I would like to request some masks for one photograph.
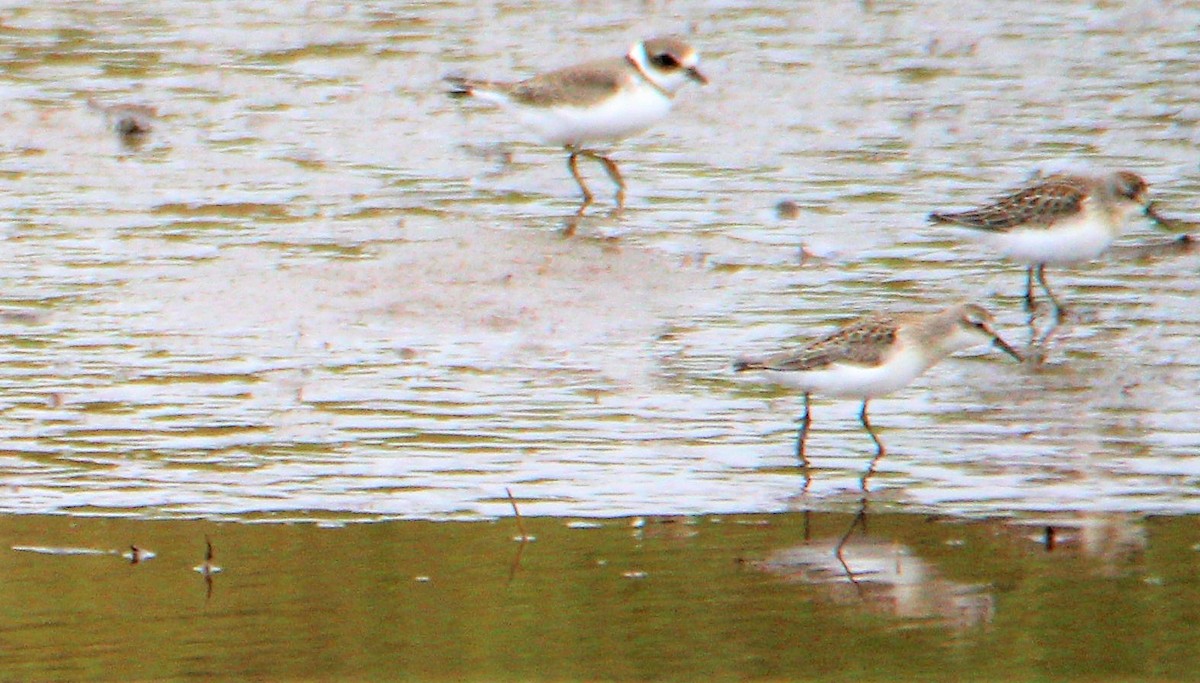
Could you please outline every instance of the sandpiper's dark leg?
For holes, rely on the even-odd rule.
[[[580,208],[581,211],[588,206],[593,203],[594,199],[593,195],[587,186],[578,168],[578,158],[583,151],[567,148],[570,153],[568,160],[568,166],[573,176],[581,190],[583,195],[583,202]]]
[[[1049,298],[1054,309],[1056,323],[1062,323],[1065,317],[1065,311],[1058,300],[1048,286],[1044,276],[1045,264],[1039,264],[1036,270],[1036,274],[1038,282]]]
[[[804,393],[804,412],[799,421],[799,427],[796,452],[798,458],[803,465],[807,466],[808,462],[805,454],[805,449],[807,434],[811,423],[810,402],[810,394]]]
[[[866,596],[864,587],[859,581],[846,559],[844,552],[856,527],[861,527],[863,534],[867,534],[867,510],[868,500],[865,495],[860,501],[860,506],[848,529],[844,533],[835,547],[835,555],[846,574],[847,579],[854,585],[861,598]]]
[[[835,548],[841,560],[841,553],[855,529],[861,526],[865,534],[867,527],[868,499],[864,496],[860,501],[859,508],[849,527],[844,533]]]
[[[1024,300],[1025,310],[1031,313],[1035,310],[1035,303],[1033,287],[1034,287],[1034,272],[1037,266],[1031,265],[1027,270],[1026,288]]]
[[[885,453],[885,448],[871,426],[868,417],[868,407],[869,399],[864,399],[860,414],[860,420],[866,430],[871,437],[876,446],[877,451],[860,481],[861,489],[866,493],[868,481],[873,474],[878,463]]]
[[[811,423],[810,400],[810,394],[806,392],[804,395],[804,412],[799,421],[799,426],[796,453],[805,477],[804,490],[807,491],[811,482],[811,473],[810,464],[806,454],[806,444],[807,436]]]

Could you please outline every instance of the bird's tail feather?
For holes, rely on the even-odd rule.
[[[448,94],[453,97],[467,97],[472,95],[473,91],[472,79],[460,76],[447,76],[443,79],[449,86]]]
[[[733,370],[736,372],[741,372],[749,370],[764,369],[765,367],[761,360],[752,358],[737,358],[733,364]]]
[[[448,94],[453,97],[467,97],[479,94],[493,93],[504,94],[511,88],[511,84],[465,77],[464,76],[450,75],[443,79],[449,86]]]

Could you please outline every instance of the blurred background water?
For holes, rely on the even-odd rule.
[[[201,551],[209,523],[263,521],[485,520],[511,515],[507,486],[527,516],[622,518],[828,510],[844,516],[859,506],[858,480],[872,453],[853,402],[816,400],[809,448],[816,479],[805,496],[793,453],[798,396],[742,381],[729,370],[733,357],[799,343],[863,312],[930,310],[964,298],[986,304],[1018,347],[1032,336],[1020,303],[1023,269],[924,221],[928,211],[974,205],[1046,168],[1130,168],[1146,177],[1163,214],[1196,219],[1200,101],[1195,75],[1200,5],[1173,2],[1015,3],[445,2],[9,2],[0,6],[0,180],[0,346],[0,502],[15,546],[74,548],[57,524],[87,530],[87,548],[121,548],[152,520],[181,525],[168,547]],[[872,480],[872,497],[887,510],[985,518],[1058,514],[1070,521],[1195,513],[1198,487],[1196,253],[1139,248],[1171,239],[1138,221],[1106,260],[1049,273],[1073,314],[1035,368],[980,350],[944,362],[905,390],[872,403],[872,420],[890,449]],[[446,98],[441,78],[450,72],[513,79],[584,59],[619,55],[642,36],[680,32],[699,47],[710,86],[681,91],[673,118],[614,151],[629,184],[628,210],[613,216],[601,168],[584,165],[601,199],[565,237],[579,200],[561,151],[538,145],[503,113]],[[378,530],[326,531],[329,553],[383,573],[391,559],[356,552],[416,531],[385,523]],[[293,547],[295,528],[230,525],[221,534],[246,536],[246,547]],[[758,545],[751,571],[766,592],[795,562]],[[149,134],[125,140],[111,128],[129,104],[154,107]],[[670,671],[550,668],[550,677],[651,678]],[[423,544],[467,552],[443,536],[483,532],[421,525]],[[385,660],[376,667],[312,669],[314,676],[387,676]],[[1176,571],[1192,567],[1189,538],[1170,536]],[[190,670],[185,656],[170,670],[140,669],[132,678],[167,678]],[[304,552],[288,555],[286,576],[304,580]],[[44,609],[71,631],[71,601]],[[407,671],[413,677],[453,677],[464,669]],[[534,668],[493,674],[528,679]],[[753,675],[788,676],[783,665]]]

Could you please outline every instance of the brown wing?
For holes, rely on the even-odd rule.
[[[865,366],[875,366],[881,364],[895,340],[897,327],[895,320],[887,316],[873,316],[860,319],[798,350],[779,353],[760,359],[747,359],[738,361],[735,370],[756,370],[799,371],[819,370],[836,363],[846,363]]]
[[[929,220],[934,223],[948,223],[976,229],[1004,232],[1017,227],[1046,227],[1062,219],[1080,212],[1088,195],[1087,190],[1078,179],[1067,176],[1051,176],[1042,182],[1003,197],[992,204],[972,210],[958,213],[930,213]]]
[[[546,106],[551,103],[582,106],[605,99],[622,86],[627,78],[622,61],[610,59],[587,63],[541,74],[512,86],[509,92],[514,101],[535,106]]]

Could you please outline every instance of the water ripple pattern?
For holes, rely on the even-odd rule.
[[[597,516],[778,510],[836,504],[853,491],[872,450],[851,402],[816,399],[809,449],[816,481],[805,497],[793,453],[799,397],[741,381],[729,368],[734,357],[799,342],[873,309],[931,310],[963,298],[988,304],[1013,342],[1027,342],[1022,269],[924,222],[929,210],[969,207],[1041,169],[1073,164],[1132,169],[1147,177],[1164,214],[1196,218],[1200,101],[1194,78],[1200,7],[1185,3],[741,3],[289,2],[9,2],[0,14],[3,32],[0,289],[0,511],[264,520],[320,517],[474,519],[509,513],[508,486],[529,515]],[[872,403],[873,422],[890,448],[872,484],[899,505],[975,515],[1053,509],[1196,512],[1199,508],[1197,256],[1183,252],[1138,259],[1118,249],[1103,261],[1054,271],[1052,280],[1073,311],[1041,369],[1025,368],[982,350],[943,362],[907,389]],[[647,33],[684,32],[700,48],[711,86],[681,92],[673,119],[614,150],[629,182],[629,209],[614,217],[602,199],[564,238],[578,200],[561,151],[538,146],[502,113],[445,98],[442,75],[520,76],[589,57],[610,56]],[[104,115],[122,103],[154,106],[153,131],[137,142],[120,140]],[[1139,221],[1119,243],[1130,246],[1166,239]]]

